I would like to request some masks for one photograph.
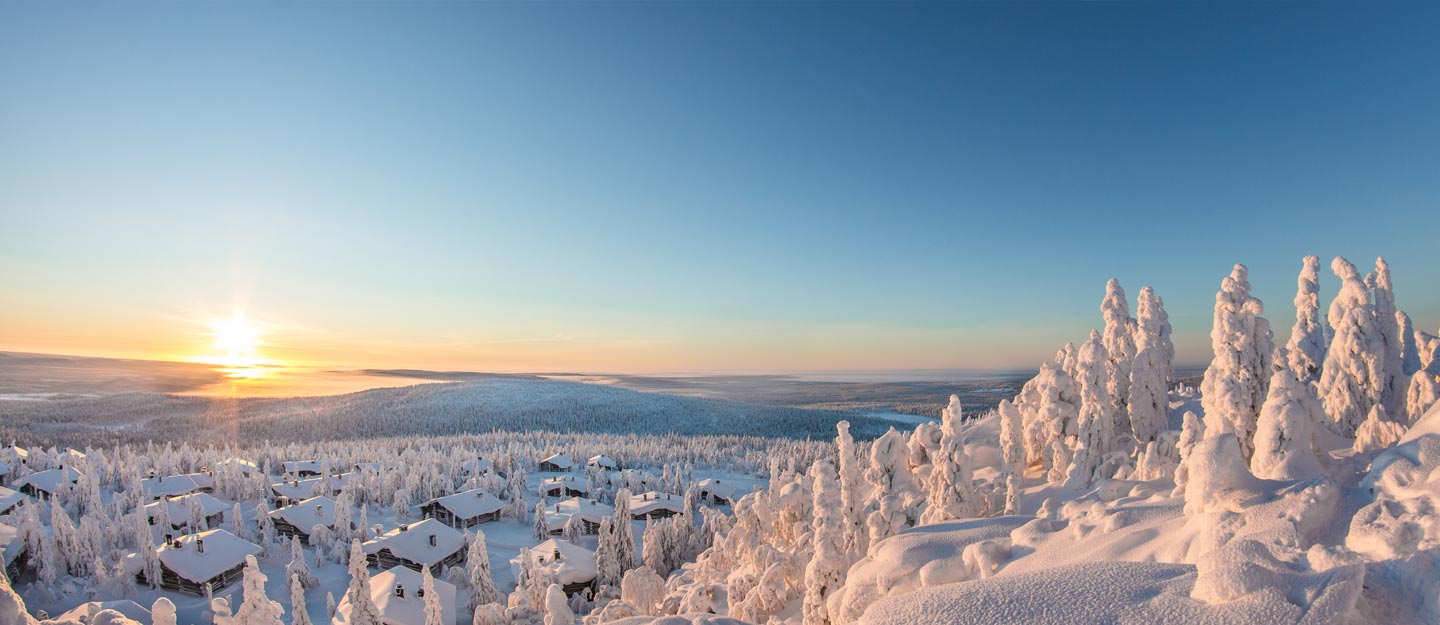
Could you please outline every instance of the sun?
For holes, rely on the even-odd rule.
[[[211,323],[212,335],[215,339],[214,348],[219,351],[220,364],[232,367],[248,367],[259,364],[258,352],[260,332],[241,314],[236,314],[228,319],[215,320]]]

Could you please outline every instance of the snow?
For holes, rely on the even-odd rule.
[[[696,488],[704,495],[720,497],[733,501],[738,489],[733,483],[723,483],[719,478],[706,478],[696,484]]]
[[[422,588],[422,574],[402,566],[398,566],[372,576],[369,581],[370,597],[386,625],[425,625],[425,599],[416,592]],[[457,588],[453,585],[439,579],[432,581],[435,592],[439,596],[443,623],[456,623],[456,602]],[[347,625],[350,612],[350,600],[348,596],[340,601],[333,621],[334,625]],[[403,586],[404,596],[397,596],[396,586]]]
[[[598,525],[602,520],[613,517],[614,511],[614,506],[602,503],[594,499],[575,497],[558,502],[546,512],[547,521],[552,531],[558,531],[564,528],[569,519],[573,517],[578,517],[583,520]]]
[[[424,520],[395,528],[362,545],[365,554],[375,554],[387,548],[397,557],[427,567],[432,566],[465,547],[465,539],[462,533],[433,518]]]
[[[159,506],[167,504],[169,516],[173,524],[182,524],[189,518],[191,502],[196,501],[200,506],[204,516],[208,517],[229,510],[233,504],[221,500],[206,493],[196,493],[192,494],[168,498],[162,501],[151,502],[144,507],[147,517],[153,519],[159,514]]]
[[[102,610],[112,610],[140,623],[149,623],[151,619],[151,611],[131,600],[114,600],[99,602],[94,601],[82,604],[58,616],[54,620],[63,621],[76,621],[86,623],[92,623],[96,615]]]
[[[542,464],[549,463],[563,470],[568,470],[574,467],[575,463],[569,455],[563,454],[553,454],[541,460]]]
[[[20,503],[28,499],[24,494],[6,487],[0,486],[0,515],[4,514]]]
[[[24,552],[26,547],[19,537],[17,527],[6,524],[0,524],[0,559],[6,567],[12,563]]]
[[[148,499],[158,499],[162,497],[184,495],[204,489],[213,488],[214,482],[213,477],[200,473],[191,474],[153,477],[141,481],[142,491]]]
[[[684,498],[670,493],[664,493],[656,491],[649,491],[638,495],[634,495],[629,498],[629,506],[631,514],[635,516],[644,516],[659,510],[668,510],[675,513],[681,512],[684,507]]]
[[[598,467],[611,470],[616,469],[618,465],[615,460],[603,455],[594,455],[587,459],[586,465],[589,466]]]
[[[163,544],[156,549],[162,563],[182,578],[198,583],[202,583],[244,562],[246,557],[259,554],[262,550],[259,546],[239,538],[225,529],[213,529],[195,534],[189,534],[178,537],[172,545]],[[200,552],[196,542],[204,540],[204,553]]]
[[[62,481],[75,482],[81,477],[81,473],[72,467],[67,466],[39,472],[18,479],[13,485],[18,489],[27,485],[48,493],[53,493],[58,490]]]
[[[596,578],[598,570],[594,552],[566,541],[552,538],[530,548],[530,555],[533,561],[539,568],[547,570],[555,582],[566,585],[574,583],[587,583]],[[511,567],[517,578],[521,564],[520,556],[510,559]]]
[[[493,513],[504,507],[505,503],[484,489],[473,489],[434,499],[421,505],[436,503],[445,508],[460,518],[466,519],[481,515]]]

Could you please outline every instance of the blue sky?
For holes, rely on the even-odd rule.
[[[540,370],[773,370],[1031,366],[1097,324],[1105,279],[1118,276],[1131,295],[1149,283],[1167,300],[1184,362],[1205,361],[1212,295],[1233,262],[1246,263],[1282,339],[1293,319],[1294,281],[1301,255],[1346,256],[1364,265],[1383,253],[1394,268],[1399,303],[1428,331],[1440,326],[1440,258],[1434,239],[1440,165],[1440,6],[1292,4],[348,3],[0,3],[0,327],[0,348],[179,358],[194,349],[204,319],[242,308],[266,328],[268,350],[286,360],[358,365]]]

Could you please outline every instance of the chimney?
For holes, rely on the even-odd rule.
[[[397,583],[395,587],[395,596],[398,598],[405,598],[405,592],[403,584],[399,584]]]
[[[557,544],[553,551],[553,560],[558,562],[562,556]]]
[[[172,546],[174,541],[173,533],[167,532],[165,535],[165,546]]]
[[[317,502],[316,509],[316,515],[319,516],[323,516],[323,508],[324,508],[323,504],[318,504]]]
[[[416,594],[417,598],[422,598],[422,600],[425,596],[425,591],[423,587],[423,585],[421,588],[417,589]]]
[[[203,554],[205,551],[204,546],[204,542],[203,538],[197,538],[195,542],[198,552]]]
[[[432,548],[437,546],[437,539],[436,534],[429,534],[429,544]]]

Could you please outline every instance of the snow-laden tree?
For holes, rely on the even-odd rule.
[[[1367,287],[1355,266],[1341,256],[1332,260],[1332,269],[1341,281],[1340,291],[1330,305],[1327,317],[1333,335],[1322,369],[1318,390],[1331,425],[1337,434],[1351,438],[1373,406],[1381,401],[1384,391],[1386,346]]]
[[[371,600],[369,585],[369,576],[365,554],[359,540],[352,540],[349,556],[349,571],[351,580],[347,593],[350,605],[349,625],[383,625],[383,621],[378,609]]]
[[[942,415],[940,444],[931,460],[932,468],[929,478],[927,504],[922,520],[926,524],[955,519],[976,517],[979,513],[979,498],[974,487],[970,462],[965,450],[961,403],[957,395],[952,395]]]
[[[1412,424],[1426,413],[1440,398],[1440,338],[1420,331],[1415,331],[1413,334],[1419,355],[1420,367],[1411,377],[1406,398],[1406,408],[1403,423]]]
[[[550,532],[546,509],[543,497],[537,503],[534,510],[534,519],[532,537],[538,542],[542,542],[549,539]]]
[[[252,555],[246,556],[242,580],[242,603],[234,613],[233,625],[284,625],[281,617],[284,612],[282,605],[268,598],[264,587],[267,577],[260,571],[257,559]]]
[[[615,538],[614,521],[610,516],[600,520],[596,553],[597,573],[596,582],[602,585],[618,586],[626,569],[623,565]]]
[[[1211,335],[1213,358],[1203,377],[1201,391],[1207,431],[1214,435],[1228,432],[1235,433],[1243,456],[1247,461],[1253,453],[1253,439],[1259,412],[1267,394],[1273,348],[1273,339],[1269,323],[1263,316],[1263,303],[1252,295],[1246,266],[1237,264],[1225,279],[1216,295]]]
[[[306,588],[313,588],[318,586],[318,580],[310,570],[304,551],[299,540],[298,536],[291,536],[290,549],[291,559],[286,568],[286,577],[298,577]]]
[[[1172,495],[1176,496],[1183,495],[1189,479],[1189,472],[1187,462],[1190,452],[1199,441],[1205,438],[1206,434],[1204,422],[1192,411],[1186,411],[1182,417],[1182,425],[1181,434],[1177,443],[1177,450],[1180,460],[1174,474],[1175,488]]]
[[[841,494],[842,511],[845,522],[845,544],[851,560],[857,560],[868,552],[868,529],[866,525],[868,493],[868,485],[864,479],[860,461],[861,459],[853,437],[850,433],[850,423],[843,420],[837,423],[837,436],[835,440],[838,459],[838,477]]]
[[[1056,363],[1065,374],[1073,379],[1076,373],[1076,368],[1078,357],[1078,347],[1072,342],[1067,342],[1057,355],[1057,359]]]
[[[176,606],[170,599],[162,596],[156,599],[150,608],[152,621],[152,625],[177,625]]]
[[[643,566],[627,572],[622,579],[621,588],[621,599],[635,607],[641,615],[655,615],[665,597],[665,580],[655,571],[647,566]]]
[[[550,584],[546,590],[545,603],[546,614],[544,620],[544,625],[574,625],[575,620],[562,587],[558,584]],[[425,625],[436,625],[428,622]]]
[[[1296,320],[1287,343],[1288,366],[1301,381],[1308,384],[1313,384],[1319,381],[1327,349],[1327,335],[1318,300],[1320,263],[1317,256],[1306,256],[1302,262],[1302,269],[1297,281],[1298,287],[1294,302],[1296,309]]]
[[[1401,344],[1401,354],[1402,372],[1407,378],[1419,371],[1422,365],[1418,343],[1419,336],[1413,326],[1412,320],[1408,314],[1403,311],[1396,311],[1396,321],[1399,329]]]
[[[291,625],[313,625],[309,617],[306,605],[305,594],[305,587],[299,575],[290,577],[290,595],[292,619]]]
[[[475,610],[472,625],[510,625],[511,621],[508,617],[504,608],[499,602],[481,605]]]
[[[484,532],[477,529],[475,533],[470,539],[466,559],[466,568],[468,585],[471,590],[471,603],[472,609],[491,603],[498,603],[502,598],[494,583],[490,565],[486,540]]]
[[[1300,480],[1320,475],[1323,471],[1314,448],[1314,428],[1324,426],[1326,416],[1312,385],[1296,377],[1297,373],[1289,368],[1294,361],[1287,357],[1285,348],[1277,348],[1274,360],[1275,370],[1272,375],[1266,401],[1262,406],[1255,436],[1255,450],[1250,462],[1251,471],[1259,478],[1282,480]]]
[[[1170,360],[1173,356],[1173,346],[1168,346],[1169,322],[1161,301],[1147,285],[1140,290],[1138,312],[1139,316],[1135,333],[1136,354],[1131,372],[1129,405],[1131,426],[1135,440],[1143,444],[1154,440],[1163,431],[1169,428],[1168,407],[1168,380],[1172,377]]]
[[[1392,276],[1388,263],[1381,257],[1376,260],[1373,283],[1373,296],[1376,321],[1384,347],[1383,372],[1380,403],[1388,413],[1395,413],[1404,400],[1407,380],[1403,373],[1403,358],[1402,353],[1404,340],[1398,323]]]
[[[1107,281],[1105,297],[1102,301],[1101,310],[1105,322],[1103,338],[1103,343],[1108,360],[1105,370],[1108,397],[1112,405],[1108,415],[1114,422],[1111,428],[1115,435],[1129,435],[1131,431],[1129,404],[1131,371],[1137,352],[1137,348],[1134,336],[1137,323],[1130,315],[1126,295],[1118,280],[1113,278]]]
[[[870,545],[897,533],[917,520],[920,505],[924,499],[907,461],[908,456],[904,436],[893,428],[871,443],[870,463],[866,471],[866,478],[871,484],[871,502],[868,506],[867,528]]]
[[[622,488],[617,491],[612,518],[611,539],[614,543],[617,562],[621,568],[621,574],[635,567],[637,559],[636,554],[632,518],[629,503],[631,492],[627,489]],[[614,585],[618,585],[621,578],[617,578]]]
[[[421,568],[422,578],[422,588],[424,592],[424,625],[454,625],[444,621],[442,607],[439,594],[436,590],[433,576],[429,566]]]
[[[1068,447],[1072,439],[1078,435],[1078,416],[1080,403],[1077,386],[1073,377],[1062,368],[1051,363],[1042,363],[1039,373],[1029,384],[1029,391],[1022,393],[1021,411],[1024,422],[1026,457],[1026,465],[1039,465],[1044,468],[1052,467],[1052,445],[1057,442]],[[1068,461],[1058,469],[1063,473],[1068,467]]]
[[[802,625],[827,625],[832,622],[827,605],[829,597],[843,586],[845,572],[850,566],[844,542],[845,521],[839,498],[837,478],[834,469],[828,461],[818,460],[812,466],[810,472],[813,482],[812,557],[805,570],[805,589],[802,611]],[[952,404],[959,402],[952,397]]]
[[[1115,423],[1109,416],[1115,408],[1109,397],[1109,369],[1111,360],[1098,332],[1092,329],[1090,337],[1080,348],[1077,365],[1077,372],[1080,391],[1079,434],[1065,481],[1068,487],[1085,487],[1093,482],[1095,472],[1100,466],[1105,454],[1112,450],[1117,435],[1113,430]]]
[[[1371,410],[1365,421],[1357,428],[1356,435],[1352,448],[1357,454],[1377,452],[1391,447],[1398,443],[1405,433],[1405,427],[1391,420],[1385,410],[1383,404],[1376,404]]]
[[[1021,491],[1020,477],[1017,474],[1011,473],[1006,475],[1005,480],[1005,496],[1003,512],[1006,515],[1012,515],[1019,514],[1020,499]]]
[[[1025,433],[1023,429],[1023,418],[1020,408],[1007,399],[1000,401],[997,410],[1000,421],[1000,436],[999,441],[1002,461],[1007,471],[1012,474],[1023,475],[1026,464]]]
[[[161,563],[155,547],[153,534],[147,520],[143,507],[133,515],[134,521],[134,541],[138,557],[142,563],[140,571],[146,582],[152,588],[158,588],[162,573]]]

